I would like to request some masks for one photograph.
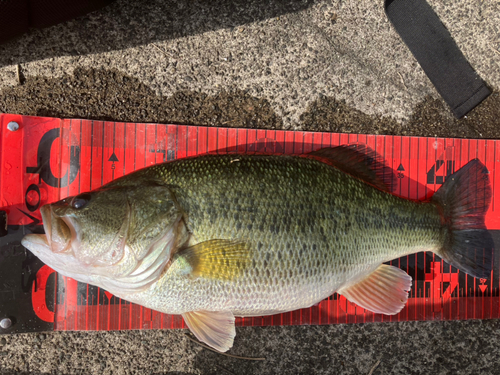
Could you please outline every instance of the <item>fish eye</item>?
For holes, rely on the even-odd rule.
[[[91,195],[88,193],[83,193],[73,198],[72,203],[71,201],[71,206],[76,209],[81,209],[85,207],[87,205],[91,198]]]

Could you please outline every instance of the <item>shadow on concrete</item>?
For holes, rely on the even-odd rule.
[[[83,55],[123,49],[170,39],[197,34],[220,29],[230,29],[239,26],[276,17],[306,9],[313,4],[314,0],[144,0],[119,0],[104,8],[73,20],[40,30],[33,30],[21,37],[0,46],[0,67],[53,57]]]
[[[116,121],[161,123],[266,129],[283,129],[283,121],[267,99],[252,96],[242,90],[222,91],[214,95],[190,91],[179,91],[169,97],[163,97],[137,79],[115,70],[77,68],[72,74],[59,78],[31,77],[23,84],[0,91],[0,111],[5,113],[68,118],[78,118]],[[500,138],[498,123],[500,116],[500,92],[495,92],[465,118],[460,120],[455,119],[441,100],[428,97],[418,104],[408,122],[403,124],[389,117],[368,115],[334,98],[324,96],[311,103],[300,118],[299,128],[303,130],[348,133],[438,137],[477,138]]]

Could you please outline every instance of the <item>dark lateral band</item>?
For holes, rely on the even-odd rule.
[[[417,60],[439,93],[450,107],[454,115],[459,119],[465,115],[491,94],[490,90],[470,65],[437,15],[425,0],[386,0],[385,4],[386,14],[403,40]]]

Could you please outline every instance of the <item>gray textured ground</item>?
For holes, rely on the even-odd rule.
[[[299,129],[410,135],[500,138],[500,2],[471,0],[429,0],[450,31],[467,58],[495,92],[482,106],[460,122],[453,118],[405,46],[401,42],[385,17],[382,0],[211,0],[119,0],[107,8],[76,20],[29,34],[0,47],[0,112],[135,121],[270,128]],[[73,374],[102,373],[212,373],[225,374],[328,373],[367,374],[380,361],[372,374],[500,374],[500,323],[496,321],[469,321],[465,322],[423,322],[317,327],[274,327],[238,329],[233,354],[267,357],[266,361],[257,363],[227,358],[201,348],[186,339],[183,331],[88,333],[60,333],[5,336],[0,342],[0,371],[4,373],[20,372]],[[16,73],[18,64],[21,70],[20,85]]]

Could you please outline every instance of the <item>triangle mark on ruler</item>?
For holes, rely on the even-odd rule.
[[[108,160],[108,161],[115,162],[119,161],[119,160],[115,154],[114,151],[111,156]]]

